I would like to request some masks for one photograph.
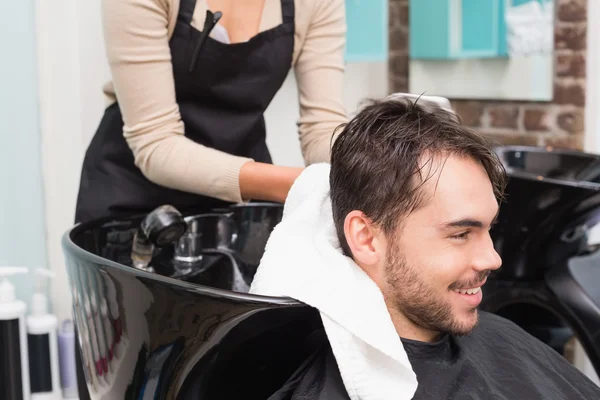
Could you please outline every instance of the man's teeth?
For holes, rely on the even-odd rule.
[[[467,294],[471,295],[476,294],[481,290],[481,287],[476,287],[478,288],[462,289],[455,289],[454,291],[460,294]]]

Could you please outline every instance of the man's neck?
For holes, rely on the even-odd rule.
[[[435,342],[441,337],[441,332],[425,329],[417,325],[399,311],[390,311],[391,318],[397,333],[401,338],[411,340],[423,342]]]

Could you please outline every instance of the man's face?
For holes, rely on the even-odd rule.
[[[381,288],[391,313],[399,313],[418,329],[433,332],[444,332],[460,335],[468,334],[477,323],[477,307],[482,299],[481,287],[490,272],[500,267],[501,259],[494,249],[488,232],[498,211],[498,207],[491,183],[483,167],[471,159],[450,155],[443,165],[422,189],[426,195],[423,206],[405,218],[395,234],[386,238],[385,266]]]

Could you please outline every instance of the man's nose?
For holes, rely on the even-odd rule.
[[[484,242],[480,245],[476,251],[476,255],[475,259],[473,263],[473,268],[479,271],[492,270],[499,269],[502,263],[502,260],[500,256],[493,246],[493,242],[491,238],[488,234]]]

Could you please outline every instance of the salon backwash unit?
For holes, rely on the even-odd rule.
[[[502,267],[490,276],[484,288],[482,309],[499,314],[515,322],[526,330],[563,354],[565,344],[574,335],[580,341],[596,372],[600,376],[600,253],[592,230],[600,221],[600,156],[574,151],[537,147],[509,146],[496,149],[509,175],[509,181],[506,191],[506,201],[501,205],[497,223],[491,232],[495,248],[502,258]]]
[[[73,299],[74,318],[78,331],[86,382],[92,399],[234,399],[263,400],[283,384],[311,350],[310,335],[321,328],[318,311],[289,298],[272,298],[246,294],[268,235],[282,216],[282,205],[258,203],[217,210],[210,214],[183,217],[171,207],[161,207],[149,215],[117,219],[102,219],[78,225],[64,235],[63,245]],[[149,264],[145,255],[149,249],[153,255]],[[181,235],[186,224],[187,234]]]
[[[87,384],[92,399],[232,399],[263,400],[280,387],[310,352],[313,333],[322,332],[318,311],[291,299],[257,296],[246,293],[269,235],[282,216],[281,204],[250,203],[196,216],[182,216],[172,207],[162,207],[145,216],[96,220],[76,226],[65,234],[63,243]],[[491,232],[495,246],[503,259],[503,267],[488,278],[482,308],[506,316],[558,350],[573,333],[578,337],[598,373],[600,368],[600,254],[588,244],[588,230],[600,220],[600,157],[582,153],[530,147],[504,147],[497,150],[510,176],[506,201],[501,207],[497,224]]]

